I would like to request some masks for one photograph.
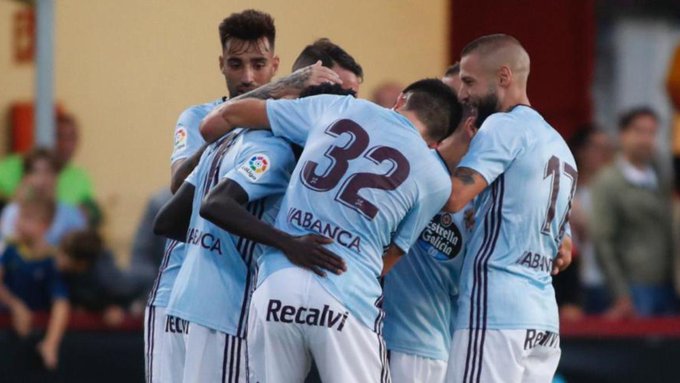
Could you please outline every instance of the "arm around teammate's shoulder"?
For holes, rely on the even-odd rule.
[[[249,99],[245,99],[231,102],[226,102],[211,111],[202,121],[200,127],[201,134],[207,143],[211,143],[215,141],[225,134],[238,127],[254,129],[269,129],[269,120],[267,115],[266,104],[265,100]]]
[[[457,212],[461,210],[486,188],[488,184],[485,178],[479,173],[472,169],[464,167],[455,168],[452,178],[452,186],[451,193],[444,209],[449,212]]]
[[[248,211],[244,206],[250,199],[245,189],[236,181],[226,178],[210,191],[201,204],[200,213],[201,217],[211,222],[222,229],[240,237],[280,249],[291,262],[301,267],[306,268],[321,276],[325,276],[323,268],[339,275],[347,269],[344,260],[323,246],[332,242],[332,240],[316,234],[294,237],[259,219]]]

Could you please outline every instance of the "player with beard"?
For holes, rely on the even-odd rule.
[[[257,87],[269,83],[277,71],[279,59],[275,52],[275,29],[274,22],[270,15],[254,10],[247,10],[240,13],[235,13],[224,19],[219,26],[219,33],[222,53],[219,57],[219,68],[225,79],[230,97],[278,97],[292,92],[298,92],[307,86],[327,82],[340,82],[338,76],[328,68],[317,66],[282,79],[268,92],[258,91]],[[185,245],[179,241],[169,240],[166,245],[165,253],[159,269],[159,273],[149,297],[145,311],[145,346],[146,376],[147,382],[159,382],[161,369],[172,367],[173,361],[163,362],[171,358],[164,344],[172,340],[181,341],[181,335],[166,330],[167,321],[165,311],[175,279],[184,258]],[[224,102],[226,96],[214,101],[190,107],[181,114],[176,125],[174,148],[171,159],[171,188],[174,193],[197,164],[206,146],[199,132],[199,123],[214,107]]]
[[[452,192],[447,208],[451,211],[458,211],[475,198],[476,224],[470,238],[461,273],[459,306],[446,381],[459,382],[550,382],[558,364],[560,355],[558,313],[551,277],[559,247],[567,230],[568,215],[578,176],[574,159],[562,137],[529,104],[526,88],[530,66],[529,55],[516,39],[507,35],[497,34],[482,37],[468,44],[461,53],[460,78],[462,83],[459,94],[462,100],[475,106],[482,117],[488,114],[454,173]]]
[[[231,202],[266,222],[271,222],[276,215],[292,169],[295,163],[290,145],[284,140],[274,137],[269,132],[240,130],[208,146],[197,166],[170,201],[159,213],[155,223],[155,231],[187,243],[186,257],[176,278],[167,308],[168,319],[166,330],[176,334],[166,346],[173,361],[173,368],[165,368],[162,373],[162,382],[247,382],[246,333],[247,313],[256,273],[257,260],[263,248],[244,238],[234,237],[198,214],[220,212]],[[328,241],[319,235],[291,238],[287,245],[293,247],[291,261],[304,267],[323,267],[322,257],[329,257],[332,263],[334,257],[319,245]],[[321,61],[327,68],[334,67],[334,61],[322,52],[304,49],[296,63],[300,65]],[[339,84],[324,83],[302,90],[301,97],[318,93],[355,94],[350,90],[343,90]],[[343,266],[338,258],[333,271]],[[293,70],[310,71],[294,65]],[[313,258],[304,258],[309,253]]]

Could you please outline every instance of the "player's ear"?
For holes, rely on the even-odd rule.
[[[276,74],[280,63],[280,59],[278,55],[274,55],[272,59],[272,61],[273,73]]]
[[[406,103],[407,102],[407,98],[405,94],[403,93],[404,92],[400,93],[393,107],[394,111],[395,110],[401,109]]]
[[[505,87],[509,86],[512,80],[512,72],[508,66],[504,65],[499,69],[498,76],[499,84],[501,87]]]

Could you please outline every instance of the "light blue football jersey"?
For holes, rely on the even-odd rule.
[[[577,168],[572,154],[561,136],[534,109],[520,104],[508,112],[494,114],[485,121],[472,141],[469,150],[458,166],[472,169],[482,175],[490,185],[478,196],[476,203],[476,225],[469,241],[461,275],[459,306],[456,329],[536,329],[557,332],[559,328],[557,307],[550,273],[564,233],[577,180]]]
[[[249,200],[247,207],[254,215],[266,222],[273,224],[295,163],[293,152],[288,142],[265,131],[237,130],[211,145],[186,181],[195,186],[191,220],[187,237],[186,256],[174,284],[166,313],[209,328],[244,338],[247,329],[246,322],[250,296],[256,280],[257,259],[262,252],[264,246],[228,233],[200,216],[199,212],[202,201],[211,189],[225,177],[237,182],[248,194]]]
[[[455,214],[442,211],[433,218],[408,253],[402,257],[384,278],[384,307],[385,313],[384,336],[388,350],[432,359],[448,361],[453,325],[457,310],[458,283],[466,241],[469,233],[464,221],[465,209]]]
[[[200,134],[199,128],[201,120],[213,109],[226,99],[222,98],[211,102],[192,106],[183,111],[178,119],[174,133],[174,145],[171,160],[171,164],[178,160],[187,158],[194,154],[205,142]],[[176,277],[184,258],[185,244],[179,241],[167,240],[165,250],[159,269],[159,273],[149,295],[148,304],[157,307],[167,307],[171,291]]]
[[[293,235],[318,233],[334,240],[327,248],[344,258],[348,270],[340,276],[329,273],[327,277],[317,277],[326,290],[348,308],[349,312],[371,329],[379,333],[382,328],[382,298],[379,277],[383,266],[382,257],[384,248],[392,242],[407,252],[430,220],[442,207],[450,194],[451,183],[447,171],[439,159],[428,148],[415,127],[401,114],[366,101],[347,96],[323,95],[296,100],[267,100],[267,113],[273,133],[305,147],[294,171],[276,222],[276,227]],[[277,270],[293,266],[280,251],[272,250],[263,257],[258,284]]]
[[[227,98],[221,98],[214,101],[207,103],[192,106],[183,111],[179,117],[174,132],[174,140],[173,151],[171,157],[171,163],[181,159],[185,159],[193,155],[197,150],[201,148],[205,141],[201,135],[199,129],[202,119],[217,106],[224,102]]]

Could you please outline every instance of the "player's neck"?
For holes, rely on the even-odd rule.
[[[531,106],[530,102],[526,93],[526,90],[522,89],[508,89],[506,94],[502,101],[500,106],[502,111],[508,111],[514,107],[518,105],[524,105]]]
[[[420,121],[415,112],[408,110],[403,109],[405,108],[400,108],[395,110],[395,111],[403,116],[411,122],[411,123],[417,130],[423,138],[428,145],[428,146],[432,147],[436,146],[436,143],[428,141],[427,136],[428,138],[428,132],[426,127],[424,123]]]

